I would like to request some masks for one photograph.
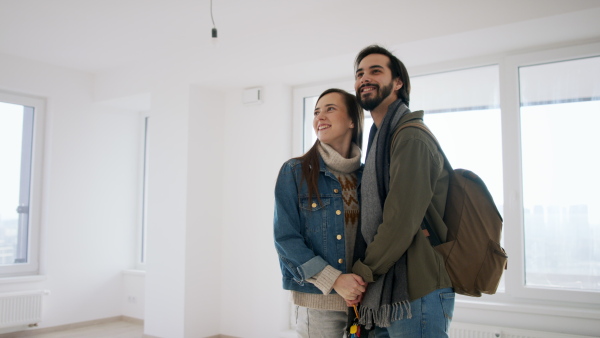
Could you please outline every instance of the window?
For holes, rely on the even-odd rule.
[[[44,101],[37,99],[5,93],[0,93],[0,158],[2,162],[0,169],[0,233],[0,276],[14,276],[36,274],[39,268],[38,263],[38,254],[40,219],[41,165],[42,153],[43,111]]]
[[[494,65],[414,77],[411,80],[412,93],[410,106],[412,110],[425,110],[424,121],[439,141],[451,165],[455,168],[465,168],[474,172],[483,179],[491,193],[500,212],[502,214],[503,192],[501,118],[499,99],[499,78],[497,65]]]
[[[600,143],[600,133],[596,131],[600,119],[600,43],[503,56],[481,58],[445,64],[454,68],[440,69],[444,64],[411,68],[411,110],[424,110],[426,123],[438,138],[453,168],[468,168],[483,178],[504,218],[503,243],[510,259],[497,295],[478,298],[458,297],[459,306],[502,312],[495,305],[501,303],[512,309],[521,308],[524,301],[536,300],[524,313],[545,313],[544,306],[554,307],[556,316],[572,316],[583,307],[587,309],[600,303],[600,195],[600,178],[597,173],[600,163],[597,148]],[[296,107],[304,107],[311,118],[315,99],[325,88],[336,87],[352,91],[353,79],[343,82],[294,89],[294,116],[295,138],[304,140],[304,145],[311,145],[314,138],[311,124],[299,117],[305,114]],[[308,148],[300,148],[296,142],[294,149],[297,154]],[[369,126],[365,126],[366,140]]]
[[[598,172],[600,161],[597,148],[600,143],[600,135],[597,129],[600,124],[600,57],[595,57],[520,67],[519,72],[522,163],[525,260],[525,286],[595,291],[600,291],[600,194],[600,179]]]
[[[499,69],[497,65],[487,66],[413,77],[411,83],[412,92],[410,105],[413,110],[425,110],[424,121],[434,134],[442,146],[445,154],[453,168],[467,168],[482,178],[490,192],[500,213],[503,213],[502,134],[499,95]],[[505,291],[504,275],[496,292],[500,293]]]

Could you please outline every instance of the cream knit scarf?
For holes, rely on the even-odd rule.
[[[351,153],[350,158],[346,158],[341,155],[334,149],[330,146],[324,143],[320,142],[318,148],[320,154],[328,168],[333,171],[344,174],[349,174],[354,172],[360,168],[361,152],[360,148],[356,144],[352,143],[351,148]]]

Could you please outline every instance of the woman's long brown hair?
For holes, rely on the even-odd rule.
[[[309,200],[311,200],[315,194],[321,206],[321,201],[318,186],[318,179],[320,170],[320,166],[318,146],[320,141],[317,139],[313,146],[303,155],[297,158],[301,161],[302,167],[302,178],[307,182]],[[324,91],[318,98],[317,103],[324,96],[331,93],[339,93],[343,98],[348,114],[355,126],[352,133],[352,142],[358,145],[359,148],[362,148],[363,129],[364,115],[363,110],[359,105],[355,96],[341,89],[336,88],[332,88]]]

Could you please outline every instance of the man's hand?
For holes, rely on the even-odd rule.
[[[357,305],[362,302],[362,301],[364,294],[365,293],[363,293],[355,299],[354,300],[350,300],[344,299],[348,307],[354,307],[352,306]]]
[[[334,283],[333,287],[335,291],[339,294],[347,301],[349,300],[353,301],[360,297],[362,300],[362,295],[366,289],[366,284],[360,276],[355,274],[349,273],[351,274],[342,274],[338,277]]]

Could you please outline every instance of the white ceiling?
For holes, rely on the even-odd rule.
[[[600,37],[600,0],[411,0],[373,0],[367,1],[345,0],[213,0],[213,15],[219,35],[217,42],[211,38],[210,0],[0,0],[0,53],[91,73],[102,74],[128,69],[186,73],[193,83],[224,85],[229,81],[238,81],[243,84],[260,83],[255,77],[267,79],[293,77],[289,82],[301,83],[310,79],[300,73],[330,72],[342,60],[348,59],[347,73],[350,77],[352,57],[364,46],[374,43],[390,46],[409,46],[420,49],[423,41],[435,42],[444,37],[460,38],[466,34],[493,32],[504,27],[531,27],[545,18],[572,13],[593,13],[586,25],[574,28],[588,33],[583,38]],[[486,44],[509,43],[512,37],[496,43],[491,36]],[[544,36],[544,32],[533,32],[532,40]],[[457,53],[451,45],[440,53]],[[556,32],[569,31],[570,26],[560,27]],[[342,75],[333,71],[329,76]]]

